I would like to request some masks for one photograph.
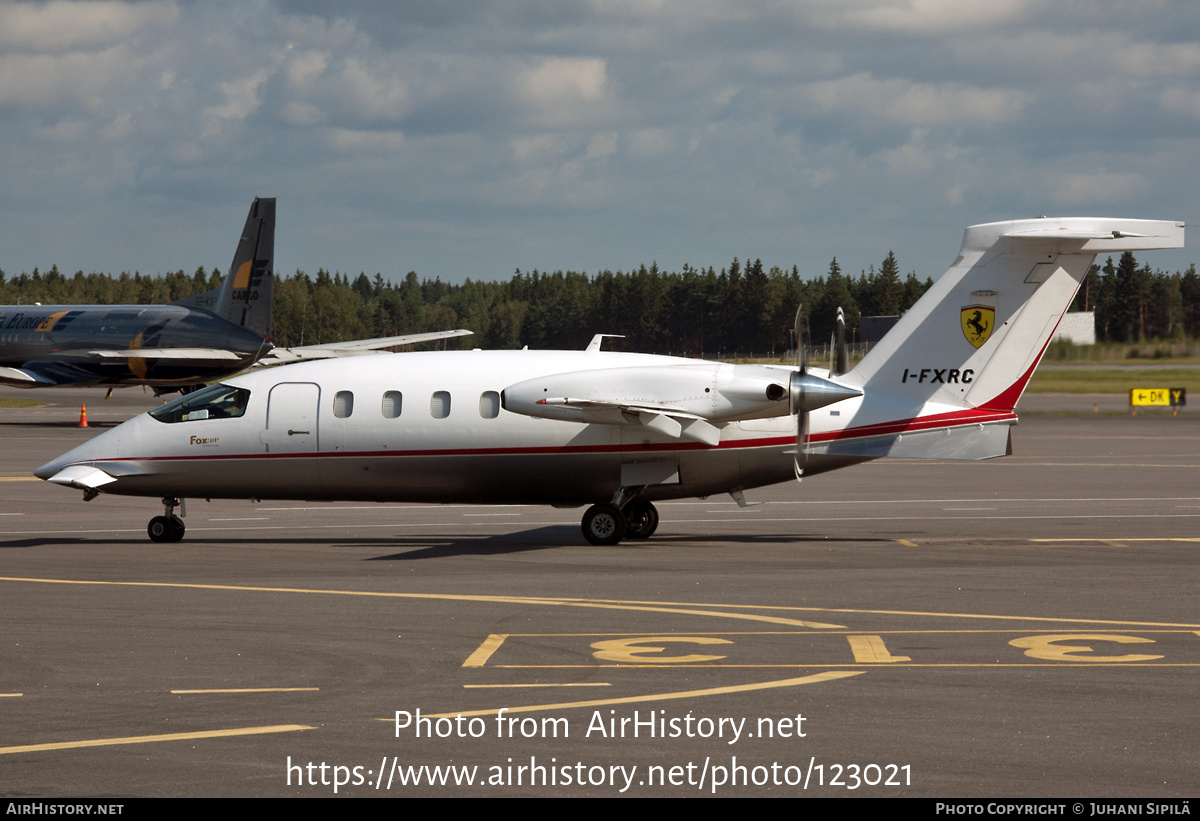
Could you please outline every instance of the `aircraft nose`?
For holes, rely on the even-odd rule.
[[[99,460],[116,458],[119,454],[119,444],[123,424],[116,428],[105,432],[36,469],[33,474],[40,479],[47,480],[69,466],[94,462]]]

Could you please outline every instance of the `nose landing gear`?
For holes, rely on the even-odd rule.
[[[165,508],[164,515],[152,518],[148,524],[147,530],[150,540],[159,543],[173,543],[181,541],[185,532],[185,525],[181,518],[173,513],[174,508],[182,505],[182,500],[171,497],[164,497],[162,501]]]

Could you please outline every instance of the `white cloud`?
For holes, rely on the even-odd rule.
[[[1086,172],[1066,173],[1057,172],[1052,174],[1049,190],[1055,203],[1063,206],[1078,207],[1082,206],[1086,207],[1101,203],[1119,202],[1132,196],[1142,196],[1146,191],[1146,182],[1139,173],[1125,171],[1117,172],[1098,170]]]
[[[0,3],[0,48],[13,51],[59,54],[79,50],[100,50],[120,43],[148,28],[168,29],[180,22],[179,8],[172,2],[127,3],[117,2],[71,2],[56,0],[48,3],[14,2]]]
[[[857,271],[855,245],[869,245],[862,268],[894,246],[906,266],[944,270],[943,247],[925,242],[924,222],[956,235],[963,225],[1053,209],[1187,215],[1200,182],[1194,159],[1200,144],[1200,4],[1179,2],[1125,5],[1066,0],[1050,4],[867,0],[566,0],[553,4],[445,5],[418,11],[408,4],[280,2],[0,2],[0,137],[5,147],[0,245],[5,270],[44,264],[45,248],[64,249],[101,215],[161,207],[162,202],[243,212],[247,189],[281,197],[280,255],[284,268],[385,271],[397,263],[431,276],[470,269],[475,277],[533,266],[619,266],[651,259],[721,265],[737,252],[788,263],[836,255]],[[128,247],[159,254],[153,242],[111,231],[59,259],[60,267],[159,270],[214,264],[207,250],[172,245],[169,262],[125,259]],[[347,242],[341,218],[369,216],[376,240]],[[440,226],[438,237],[409,236],[424,220]],[[445,231],[464,238],[447,248]]]
[[[344,153],[367,154],[393,154],[403,149],[406,143],[405,135],[401,132],[395,131],[357,131],[346,129],[334,129],[332,133],[333,146],[340,152]]]
[[[135,83],[142,60],[123,45],[116,45],[101,51],[50,55],[13,53],[0,55],[0,108],[15,105],[39,109],[55,109],[65,105],[76,106],[88,111],[96,111],[110,102],[110,97],[120,89],[130,87]]]
[[[814,4],[811,11],[826,24],[918,34],[925,36],[967,32],[991,29],[997,25],[1020,19],[1031,6],[1030,0],[990,0],[984,3],[963,2],[959,0],[825,0]]]
[[[290,92],[303,93],[309,90],[313,85],[326,71],[330,59],[326,52],[311,49],[288,54],[285,70]]]
[[[542,133],[514,139],[511,142],[512,155],[515,160],[524,161],[532,159],[540,160],[548,156],[558,157],[566,153],[568,144],[566,139],[555,134]]]
[[[1181,113],[1193,118],[1200,118],[1200,90],[1190,87],[1172,86],[1161,91],[1159,95],[1160,103],[1165,110],[1174,113]]]
[[[601,157],[610,156],[616,153],[618,134],[615,132],[605,132],[597,134],[588,141],[586,155],[589,159],[593,159]]]
[[[960,82],[922,83],[899,78],[878,78],[866,73],[857,73],[846,77],[812,83],[801,90],[801,99],[825,111],[850,115],[857,121],[883,120],[900,125],[917,127],[966,125],[1009,121],[1019,117],[1028,100],[1027,92],[1012,89],[971,87]]]
[[[252,75],[220,84],[220,89],[225,98],[221,104],[208,107],[204,111],[204,138],[210,138],[222,133],[229,125],[238,125],[261,106],[259,90],[268,75],[265,70],[261,70]]]
[[[569,125],[593,121],[598,108],[605,107],[609,94],[606,60],[599,58],[571,58],[555,57],[541,59],[535,64],[519,71],[514,79],[518,99],[531,109],[539,113],[539,122]]]
[[[409,96],[405,82],[383,67],[369,67],[359,59],[350,58],[345,60],[337,74],[335,86],[347,110],[366,121],[398,121],[405,112]]]

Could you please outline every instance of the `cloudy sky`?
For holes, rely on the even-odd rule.
[[[277,269],[434,277],[450,280],[507,278],[515,269],[623,270],[652,260],[668,270],[725,265],[735,255],[822,275],[833,255],[853,274],[895,251],[903,271],[937,277],[953,260],[965,225],[1044,214],[1200,220],[1200,2],[1080,0],[794,0],[788,3],[735,0],[341,0],[101,2],[0,2],[0,267],[10,276],[36,267],[149,273],[227,265],[252,196],[278,197]],[[1153,265],[1176,271],[1199,256],[1192,249],[1147,255]]]

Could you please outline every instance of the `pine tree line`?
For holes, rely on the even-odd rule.
[[[276,281],[273,311],[275,343],[281,346],[302,345],[466,327],[476,335],[446,341],[448,347],[578,349],[600,332],[626,335],[609,347],[689,356],[780,355],[792,347],[795,307],[805,304],[812,338],[817,345],[831,338],[837,307],[844,308],[850,341],[856,340],[860,316],[901,314],[933,284],[911,272],[902,280],[895,255],[890,252],[880,265],[848,277],[834,258],[825,275],[803,280],[797,265],[788,270],[735,259],[720,271],[684,265],[680,272],[664,272],[655,263],[625,272],[517,271],[506,281],[466,281],[459,285],[424,279],[412,271],[399,283],[361,273],[354,278],[320,269],[314,278],[301,271]],[[1128,251],[1115,264],[1110,257],[1103,266],[1094,266],[1075,300],[1074,310],[1096,310],[1098,338],[1107,342],[1200,336],[1200,280],[1193,265],[1187,272],[1170,274],[1140,266]],[[220,286],[221,271],[174,272],[163,276],[83,274],[64,276],[56,268],[9,278],[0,270],[0,304],[161,304]]]

